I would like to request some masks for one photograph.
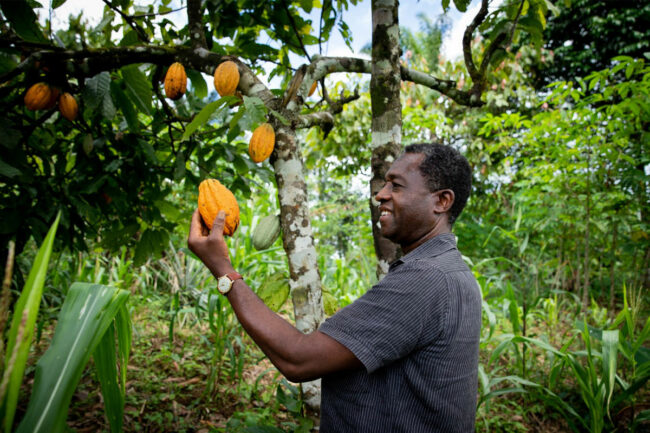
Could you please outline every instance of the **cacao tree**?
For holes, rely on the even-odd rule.
[[[349,43],[350,31],[341,15],[350,3],[324,1],[316,14],[316,2],[244,0],[229,2],[190,0],[181,8],[187,22],[179,25],[167,17],[175,12],[165,0],[159,5],[136,6],[131,0],[106,0],[102,20],[94,28],[86,29],[82,15],[70,17],[68,30],[53,30],[50,22],[41,23],[36,13],[47,15],[48,9],[27,0],[1,0],[0,37],[0,98],[2,104],[0,176],[1,248],[14,238],[19,252],[30,236],[41,239],[57,211],[63,212],[59,230],[66,245],[83,249],[91,239],[110,249],[132,245],[136,265],[162,253],[175,226],[187,224],[188,218],[176,208],[172,199],[185,191],[194,191],[203,178],[216,177],[243,199],[260,181],[274,180],[277,188],[284,247],[288,259],[296,325],[303,332],[313,331],[323,319],[320,277],[312,232],[299,130],[318,126],[325,134],[335,126],[335,116],[360,96],[348,89],[336,96],[328,94],[325,78],[335,72],[371,74],[373,193],[399,148],[401,132],[399,95],[400,81],[419,84],[464,106],[482,106],[490,66],[515,53],[507,48],[522,34],[529,34],[537,46],[550,4],[547,0],[510,0],[489,11],[487,0],[482,1],[461,42],[470,85],[465,87],[445,77],[437,77],[399,64],[397,1],[373,1],[373,61],[353,57],[337,58],[314,54],[337,28]],[[72,94],[79,106],[76,117],[54,100],[39,110],[25,108],[26,89],[41,81],[56,92]],[[276,140],[268,165],[254,163],[246,154],[248,132],[266,121],[274,128]],[[211,77],[217,66],[227,61],[235,62],[239,75],[238,95],[215,98],[208,93],[204,75]],[[176,62],[184,66],[191,90],[170,100],[162,93],[167,69]],[[311,406],[317,406],[318,386],[306,384],[304,397]],[[313,82],[321,82],[322,98],[316,104],[307,102]],[[466,12],[469,0],[453,0],[458,11]],[[51,1],[49,8],[59,8],[66,0]],[[379,253],[387,261],[395,252]],[[445,10],[451,6],[449,0],[441,0]],[[478,42],[479,29],[486,37]],[[305,64],[297,67],[294,57]]]

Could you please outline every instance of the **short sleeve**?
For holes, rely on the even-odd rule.
[[[333,338],[346,347],[362,362],[369,373],[402,358],[438,337],[445,327],[445,322],[448,315],[448,290],[445,275],[426,261],[415,260],[403,263],[390,271],[382,280],[356,301],[342,309],[323,323],[318,330]]]

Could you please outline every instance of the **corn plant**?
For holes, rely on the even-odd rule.
[[[89,358],[93,355],[104,398],[106,413],[113,433],[122,431],[122,416],[126,378],[126,369],[131,341],[131,327],[128,313],[124,305],[130,293],[107,286],[75,283],[68,290],[60,312],[53,339],[47,351],[37,362],[33,388],[26,412],[18,427],[17,432],[54,432],[65,431],[68,408],[73,394]],[[55,220],[35,258],[27,280],[14,309],[12,324],[9,333],[6,356],[0,384],[0,413],[3,431],[12,432],[19,391],[21,385],[41,301],[43,288],[54,239],[60,215]],[[119,351],[115,352],[115,337]]]

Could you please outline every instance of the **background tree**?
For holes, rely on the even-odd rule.
[[[642,0],[611,1],[607,0],[573,0],[564,2],[557,2],[558,13],[549,17],[544,34],[544,46],[553,60],[535,66],[537,83],[539,87],[557,81],[569,81],[577,77],[585,77],[591,73],[610,67],[612,58],[623,55],[635,58],[641,58],[650,51],[650,4]]]

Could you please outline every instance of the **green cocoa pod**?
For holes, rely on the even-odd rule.
[[[253,232],[252,241],[254,248],[259,251],[269,248],[276,240],[279,236],[281,232],[280,217],[277,215],[269,215],[260,220]]]

